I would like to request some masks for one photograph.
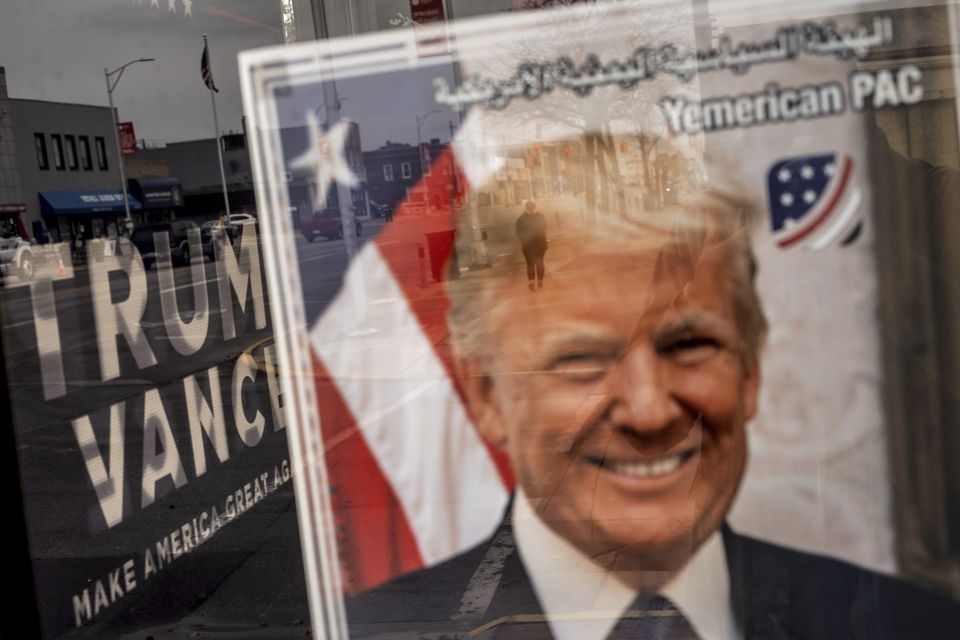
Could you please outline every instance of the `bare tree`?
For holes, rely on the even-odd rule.
[[[491,110],[487,116],[504,130],[520,132],[539,130],[542,126],[555,131],[559,129],[577,133],[581,142],[581,160],[586,211],[592,218],[600,211],[627,216],[626,189],[617,141],[625,131],[636,141],[645,182],[650,186],[656,183],[650,163],[657,149],[656,141],[663,130],[657,102],[668,88],[679,83],[675,77],[659,77],[642,81],[629,88],[602,85],[580,96],[560,86],[534,99],[517,99],[502,111]],[[561,57],[577,67],[594,55],[601,63],[629,57],[637,47],[657,48],[669,44],[681,51],[694,41],[691,14],[684,7],[672,6],[646,10],[632,9],[625,0],[618,3],[612,14],[610,3],[594,3],[571,12],[571,21],[547,33],[531,33],[505,51],[488,55],[486,59],[464,61],[470,73],[488,78],[503,79],[505,73],[514,73],[524,63],[552,68]],[[576,0],[518,0],[515,9],[537,9],[587,3]]]

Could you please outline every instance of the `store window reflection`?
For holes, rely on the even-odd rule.
[[[309,626],[281,399],[268,361],[272,340],[261,239],[237,64],[239,51],[284,43],[283,3],[300,9],[302,37],[313,36],[309,1],[265,2],[258,0],[92,0],[82,3],[14,0],[0,10],[0,334],[11,399],[5,422],[13,432],[28,554],[43,638],[187,635],[218,624],[243,629],[281,628],[301,637]],[[209,44],[208,71],[216,80],[217,124],[201,69],[204,35]]]

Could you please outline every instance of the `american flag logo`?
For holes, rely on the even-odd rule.
[[[771,230],[778,246],[783,249],[799,247],[809,250],[820,250],[837,243],[844,247],[852,244],[862,231],[863,219],[860,209],[862,195],[854,180],[854,159],[831,153],[793,157],[776,162],[770,169],[767,176]]]

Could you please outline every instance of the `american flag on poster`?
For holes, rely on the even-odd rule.
[[[255,122],[253,150],[261,152],[258,204],[272,219],[265,233],[267,264],[275,273],[271,287],[276,332],[305,333],[303,341],[278,336],[282,380],[298,394],[289,404],[300,408],[290,431],[293,463],[313,468],[296,478],[298,509],[309,509],[301,524],[310,581],[310,556],[321,574],[316,593],[342,588],[347,595],[370,589],[400,574],[443,561],[485,540],[501,521],[514,483],[505,455],[480,439],[456,381],[445,318],[448,302],[432,267],[448,258],[457,199],[473,187],[487,188],[507,166],[516,176],[518,158],[507,157],[508,143],[538,129],[493,131],[478,111],[459,112],[436,97],[438,82],[450,87],[461,83],[444,46],[428,51],[421,44],[447,38],[447,25],[437,23],[407,34],[391,31],[378,34],[376,40],[345,39],[242,54],[245,110]],[[301,233],[304,226],[351,209],[339,204],[351,199],[353,211],[365,219],[365,198],[389,209],[388,220],[371,239],[372,221],[364,220],[363,245],[333,272],[327,272],[318,248],[320,233]],[[334,178],[332,171],[305,166],[305,157],[326,158],[327,166],[350,164],[360,154],[362,166],[352,166],[357,181]],[[499,28],[507,67],[526,54],[513,49],[529,40]],[[378,194],[376,182],[398,184],[409,170],[420,176],[420,161],[426,166],[421,178],[386,197]],[[579,33],[580,21],[546,11],[522,17],[539,18]],[[369,160],[378,151],[396,155],[390,168]],[[599,25],[607,25],[606,8],[590,13]],[[317,595],[316,604],[336,620],[337,613]],[[330,293],[318,289],[321,279],[340,288]],[[344,135],[335,134],[348,120],[357,125]],[[293,291],[290,301],[279,305],[276,297]],[[351,224],[343,224],[344,242],[349,244]],[[571,192],[577,183],[570,179],[562,187]],[[439,137],[443,151],[428,142]],[[307,459],[297,462],[298,447]],[[542,43],[551,52],[555,41]]]
[[[447,302],[442,285],[432,276],[432,261],[446,261],[451,251],[450,243],[430,243],[429,237],[442,237],[453,229],[454,202],[463,195],[467,179],[450,144],[429,161],[423,178],[402,198],[390,204],[392,215],[373,238],[366,237],[350,261],[337,294],[314,308],[309,306],[306,320],[339,557],[342,585],[346,594],[361,592],[403,573],[444,560],[482,541],[500,520],[513,482],[502,454],[483,443],[474,428],[454,378],[445,317]],[[370,178],[354,163],[351,170],[365,178],[349,181],[324,172],[301,170],[315,143],[318,159],[330,165],[347,166],[351,151],[331,144],[350,145],[351,135],[362,135],[363,123],[350,125],[357,133],[338,137],[326,133],[345,127],[343,122],[316,135],[316,124],[290,127],[284,134],[284,160],[291,176],[291,200],[299,203],[301,229],[312,207],[339,212],[332,198],[343,196],[344,181],[355,185],[350,195],[362,198]],[[324,298],[302,266],[304,298]],[[297,187],[305,180],[311,196],[322,194],[317,203],[300,196]],[[421,156],[412,144],[408,153],[414,162]],[[368,230],[375,221],[364,220]]]

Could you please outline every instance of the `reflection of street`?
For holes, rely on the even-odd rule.
[[[13,251],[7,252],[0,250],[0,271],[3,288],[26,286],[32,281],[39,278],[60,279],[67,277],[72,277],[72,263],[69,246],[65,243],[34,245],[24,242],[21,247]]]
[[[146,368],[117,380],[102,382],[99,374],[97,337],[90,309],[98,301],[93,299],[88,266],[66,266],[62,276],[39,272],[34,280],[11,282],[2,294],[4,335],[8,337],[5,347],[8,364],[16,373],[12,380],[14,399],[24,392],[33,395],[41,383],[37,361],[37,343],[30,294],[47,277],[52,277],[62,350],[67,365],[73,364],[86,375],[67,376],[67,396],[81,387],[84,391],[83,406],[101,407],[116,398],[118,384],[167,384],[185,375],[228,360],[243,351],[247,335],[231,341],[223,341],[215,264],[207,261],[204,266],[208,291],[210,320],[206,342],[199,355],[188,358],[177,357],[164,330],[157,270],[146,270],[147,302],[140,324],[160,365]],[[177,301],[186,316],[192,311],[190,267],[176,266],[173,271]],[[127,281],[120,277],[112,277],[112,303],[122,301],[130,293]],[[31,407],[16,407],[19,428],[32,428]],[[47,270],[57,270],[57,263],[48,260]]]
[[[328,240],[309,243],[298,235],[296,239],[306,317],[314,320],[327,306],[339,290],[348,264],[348,259],[344,240]],[[364,222],[362,235],[358,242],[358,248],[375,237],[385,225],[382,219],[372,219]]]

